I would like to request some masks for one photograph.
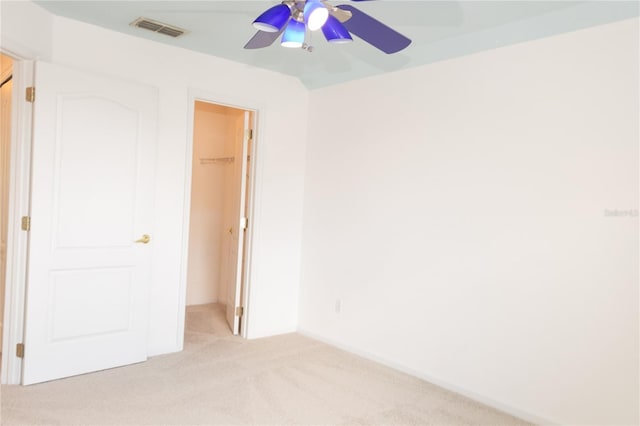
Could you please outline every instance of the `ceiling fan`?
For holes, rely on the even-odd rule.
[[[279,4],[268,9],[254,20],[253,25],[259,31],[245,44],[244,49],[257,49],[271,46],[282,34],[281,45],[285,47],[296,48],[301,48],[311,51],[312,47],[305,44],[305,37],[307,30],[313,31],[321,30],[328,43],[337,44],[352,42],[351,34],[354,34],[371,45],[388,54],[392,54],[400,51],[409,46],[411,40],[367,14],[350,5],[341,5],[335,6],[328,4],[326,0],[284,0]]]

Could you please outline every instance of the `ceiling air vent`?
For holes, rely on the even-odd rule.
[[[158,33],[164,34],[175,38],[187,33],[189,31],[171,25],[156,21],[146,18],[140,17],[131,23],[130,25],[136,27],[144,29]]]

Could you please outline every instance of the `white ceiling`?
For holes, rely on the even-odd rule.
[[[639,16],[639,1],[518,1],[464,1],[384,0],[364,2],[330,1],[335,5],[349,3],[414,40],[407,49],[392,55],[387,55],[354,36],[354,43],[343,45],[328,45],[320,32],[312,33],[312,40],[306,40],[316,47],[312,53],[299,49],[282,48],[277,41],[270,47],[258,50],[244,50],[243,46],[255,32],[251,24],[255,17],[279,1],[217,1],[213,0],[185,1],[152,0],[134,1],[73,1],[39,0],[38,4],[54,14],[89,23],[124,33],[268,69],[298,77],[304,85],[311,89],[382,73],[420,65],[484,50],[632,17]],[[129,26],[130,22],[142,16],[170,24],[189,30],[189,34],[176,39]]]

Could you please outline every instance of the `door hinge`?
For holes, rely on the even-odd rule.
[[[248,227],[248,219],[247,217],[243,217],[241,218],[240,227],[241,229],[246,230]]]
[[[26,90],[26,101],[29,102],[33,103],[35,100],[35,87],[27,87]]]
[[[253,140],[253,129],[247,129],[246,131],[246,135],[247,139],[251,140],[252,138]]]
[[[18,343],[16,346],[16,356],[19,358],[24,358],[24,355],[25,347],[23,343]]]
[[[241,306],[237,307],[236,307],[235,311],[235,315],[238,316],[242,316],[243,314],[243,307],[239,307]]]
[[[31,218],[28,216],[23,216],[21,219],[21,229],[24,231],[30,231],[31,225]]]

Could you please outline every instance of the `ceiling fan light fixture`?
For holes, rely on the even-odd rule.
[[[336,44],[343,44],[348,43],[353,41],[353,40],[349,32],[339,20],[333,16],[329,16],[326,23],[322,28],[322,31],[326,39],[329,43]]]
[[[304,7],[304,17],[308,27],[310,31],[315,31],[323,27],[324,24],[326,23],[329,16],[329,12],[327,8],[318,0],[307,0]]]
[[[284,32],[281,40],[281,44],[283,47],[294,48],[301,48],[304,42],[305,38],[305,26],[304,22],[300,22],[294,19],[290,19]]]
[[[262,13],[259,17],[255,19],[252,25],[258,30],[268,32],[278,32],[282,29],[289,19],[291,15],[291,10],[289,6],[283,3],[275,6]]]

